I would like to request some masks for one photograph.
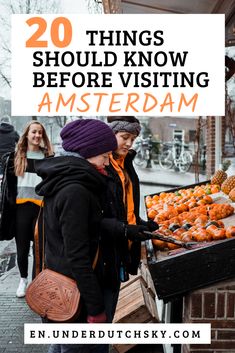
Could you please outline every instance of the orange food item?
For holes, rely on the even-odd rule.
[[[181,238],[181,241],[186,242],[191,242],[192,240],[192,236],[191,232],[187,231],[188,232],[185,232]]]
[[[167,236],[171,236],[172,235],[172,231],[170,229],[166,229],[164,232],[164,235]]]
[[[225,227],[224,223],[220,220],[217,220],[217,222],[219,226],[219,228],[224,228]]]
[[[159,199],[159,195],[154,195],[153,198],[154,200],[158,201]]]
[[[152,199],[152,204],[153,206],[157,206],[158,205],[158,201],[157,201],[154,199]]]
[[[165,225],[161,225],[158,230],[158,232],[163,233],[164,233],[165,230],[168,230],[168,226],[164,224]]]
[[[229,238],[234,237],[235,235],[235,226],[228,226],[226,230],[226,237]]]
[[[145,201],[148,201],[152,199],[153,198],[149,195],[145,197]]]
[[[195,196],[199,197],[205,195],[206,192],[205,191],[203,188],[199,186],[195,192],[194,193]]]
[[[187,212],[189,208],[186,204],[179,204],[181,205],[177,205],[176,208],[179,214],[180,213]]]
[[[151,209],[147,211],[148,218],[153,219],[155,219],[156,214],[157,216],[157,211],[153,209]]]
[[[196,201],[191,201],[193,202],[188,203],[188,208],[190,209],[194,208],[198,206]]]
[[[212,197],[211,197],[208,195],[207,195],[203,197],[203,201],[204,199],[208,205],[209,204],[213,203],[213,201]]]
[[[159,197],[161,198],[159,199],[163,199],[166,198],[167,194],[168,193],[163,192],[161,193],[160,193]]]
[[[156,217],[154,219],[155,222],[159,224],[160,224],[166,220],[165,216],[160,214],[156,215]]]
[[[202,225],[202,226],[206,225],[206,224],[208,221],[208,217],[205,215],[201,215],[195,219],[195,224]]]
[[[166,226],[168,228],[170,224],[171,221],[169,220],[164,221],[160,222],[157,222],[157,220],[158,216],[157,215],[154,219],[154,221],[160,225],[161,226]]]
[[[177,237],[178,240],[181,240],[181,238],[186,231],[186,230],[182,228],[179,228],[175,230],[172,235],[175,237]]]
[[[217,184],[212,184],[210,188],[211,190],[211,192],[212,194],[217,193],[220,191],[220,186]]]
[[[156,239],[152,239],[152,242],[155,247],[160,250],[162,250],[166,248],[168,246],[166,245],[167,243],[161,240]]]
[[[214,232],[213,236],[213,240],[221,240],[226,238],[226,233],[225,229],[221,228],[219,228]]]
[[[198,201],[197,200],[197,204],[198,206],[205,205],[207,204],[206,200],[202,199]]]
[[[201,229],[203,228],[199,229],[198,229],[193,236],[193,240],[194,239],[199,242],[208,241],[209,237],[208,239],[208,235],[206,229]]]
[[[181,222],[180,219],[177,215],[176,217],[174,217],[169,220],[170,224],[173,223],[179,224],[180,226]]]
[[[146,206],[147,208],[151,208],[153,204],[152,200],[146,200]]]
[[[214,225],[211,225],[207,227],[206,230],[208,233],[209,234],[213,236],[215,233],[219,228]]]

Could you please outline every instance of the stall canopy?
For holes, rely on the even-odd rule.
[[[198,1],[192,0],[103,0],[104,9],[105,13],[123,13],[127,14],[132,13],[142,13],[149,14],[147,13],[162,14],[170,14],[211,13],[225,13],[226,31],[226,45],[228,46],[235,45],[235,0],[196,0]]]

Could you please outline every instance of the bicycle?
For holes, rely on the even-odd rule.
[[[148,138],[144,138],[140,137],[136,142],[135,148],[136,152],[136,157],[135,155],[134,161],[135,165],[136,165],[143,168],[151,168],[153,163],[154,164],[158,164],[159,148],[159,142],[153,141],[151,136],[146,137]]]
[[[191,152],[188,150],[184,150],[187,148],[185,144],[180,142],[181,141],[173,141],[173,143],[171,144],[164,144],[163,146],[163,150],[159,157],[159,164],[163,169],[168,170],[173,168],[174,167],[179,170],[179,171],[184,173],[188,171],[190,168],[192,164],[193,158]]]

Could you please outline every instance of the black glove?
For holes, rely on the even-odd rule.
[[[151,238],[151,236],[143,233],[144,231],[148,231],[148,227],[147,227],[143,225],[125,225],[125,235],[129,240],[134,241],[143,241]]]
[[[156,223],[156,222],[152,220],[148,220],[147,222],[147,226],[149,231],[152,232],[160,228],[159,227],[158,223]]]
[[[151,232],[153,232],[158,229],[159,229],[159,227],[158,223],[154,222],[156,221],[151,220],[145,221],[141,219],[141,220],[140,224],[147,227],[148,228],[147,230]]]

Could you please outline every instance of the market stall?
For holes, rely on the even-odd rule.
[[[235,351],[235,327],[234,322],[235,314],[235,231],[234,196],[232,191],[234,176],[221,185],[208,182],[192,185],[182,188],[172,189],[164,192],[146,196],[145,200],[148,217],[159,223],[160,227],[157,233],[166,238],[174,238],[179,245],[157,239],[146,241],[148,267],[158,298],[165,303],[170,303],[165,306],[169,312],[171,303],[176,303],[181,311],[181,320],[185,323],[212,323],[212,345],[197,346],[183,345],[182,353],[205,352],[215,352],[212,350]],[[167,322],[173,322],[171,317],[168,313],[168,317],[160,317]],[[179,246],[180,242],[187,243],[189,247]],[[165,352],[174,352],[171,348]]]

